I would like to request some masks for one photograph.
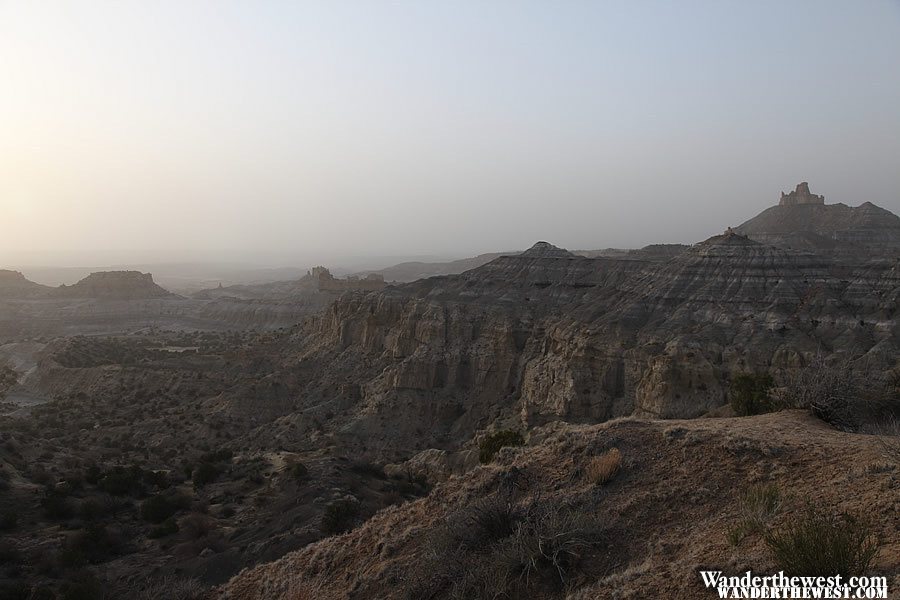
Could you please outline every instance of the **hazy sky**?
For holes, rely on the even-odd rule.
[[[458,255],[526,247],[540,238],[571,248],[638,246],[657,241],[698,241],[751,217],[803,179],[830,202],[870,201],[900,213],[900,2],[887,0],[663,1],[373,1],[273,2],[102,1],[66,2],[0,0],[0,265],[109,263],[138,260],[237,260],[286,265],[369,255]]]

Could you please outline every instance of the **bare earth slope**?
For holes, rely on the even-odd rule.
[[[877,438],[839,432],[801,412],[791,411],[747,418],[653,421],[627,419],[589,426],[551,424],[532,432],[528,448],[503,450],[497,465],[479,467],[438,486],[424,499],[384,510],[351,533],[323,540],[274,562],[244,571],[220,589],[217,597],[238,600],[372,598],[412,598],[411,591],[434,567],[427,556],[445,521],[476,500],[498,494],[521,506],[537,500],[561,510],[574,510],[593,518],[604,526],[603,551],[581,570],[590,574],[562,589],[546,591],[543,597],[592,598],[712,598],[701,586],[697,570],[704,566],[737,575],[748,569],[769,573],[775,566],[760,536],[750,536],[734,547],[727,541],[727,531],[740,520],[738,497],[750,486],[761,483],[776,484],[784,496],[782,508],[769,525],[775,527],[791,521],[810,502],[823,509],[879,516],[874,526],[883,544],[876,560],[876,572],[887,575],[894,590],[900,582],[900,471],[885,462]],[[615,447],[623,454],[623,468],[611,482],[598,487],[584,476],[589,459]],[[447,597],[448,589],[431,597]]]

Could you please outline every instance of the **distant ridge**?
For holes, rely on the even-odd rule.
[[[0,270],[0,299],[31,299],[45,296],[53,289],[31,281],[25,278],[21,272],[10,270]]]
[[[156,284],[151,274],[137,271],[107,271],[93,273],[71,286],[62,285],[53,292],[53,297],[64,298],[82,298],[132,300],[137,299],[167,298],[176,296]]]

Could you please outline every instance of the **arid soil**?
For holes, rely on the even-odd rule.
[[[537,502],[589,516],[603,530],[601,549],[556,589],[542,589],[550,598],[695,598],[714,597],[701,584],[697,569],[714,568],[738,575],[748,569],[769,573],[775,565],[759,534],[732,545],[727,534],[741,519],[740,494],[755,484],[775,484],[782,494],[782,506],[767,525],[776,529],[796,518],[810,502],[823,509],[872,517],[881,545],[874,572],[888,576],[894,589],[900,586],[900,465],[887,459],[882,438],[840,432],[798,410],[753,417],[655,421],[628,418],[591,426],[551,424],[532,431],[527,448],[503,450],[496,464],[478,467],[439,484],[428,497],[383,511],[354,531],[319,542],[270,564],[247,570],[219,589],[219,597],[238,600],[360,598],[410,598],[422,578],[441,576],[429,557],[430,545],[451,516],[483,498],[498,494],[520,505]],[[623,456],[621,469],[609,482],[599,485],[585,476],[589,460],[615,447]],[[450,583],[433,597],[447,597]]]

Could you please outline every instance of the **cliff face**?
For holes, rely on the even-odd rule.
[[[731,375],[742,372],[791,370],[818,353],[838,349],[866,355],[871,363],[885,369],[895,366],[900,336],[894,313],[900,289],[897,263],[874,263],[863,269],[849,269],[819,256],[770,247],[734,234],[714,237],[664,263],[624,259],[592,259],[550,252],[504,257],[458,276],[430,278],[375,294],[345,294],[297,338],[297,363],[310,370],[306,386],[297,392],[299,407],[308,416],[335,412],[342,433],[384,448],[450,447],[492,423],[531,427],[553,420],[594,421],[632,414],[668,418],[693,417],[724,404]]]

